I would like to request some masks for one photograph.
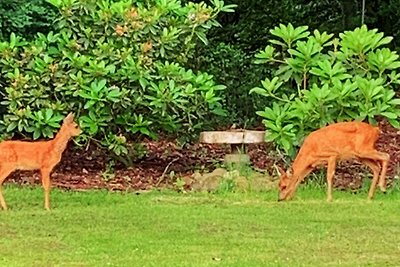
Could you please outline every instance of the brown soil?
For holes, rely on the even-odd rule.
[[[229,152],[229,146],[196,144],[181,148],[172,142],[164,141],[147,141],[143,143],[146,150],[145,156],[131,167],[127,168],[118,163],[113,170],[107,172],[107,154],[102,150],[91,148],[85,151],[75,149],[70,146],[64,153],[61,163],[53,170],[52,181],[53,186],[65,189],[79,190],[98,189],[135,191],[140,190],[148,190],[155,187],[171,187],[177,177],[186,177],[192,175],[195,170],[211,171],[222,162],[225,154]],[[389,185],[397,171],[400,160],[400,131],[392,127],[386,122],[380,122],[382,134],[377,143],[378,150],[390,153],[391,159],[388,174]],[[335,186],[342,189],[347,188],[355,189],[361,186],[363,177],[370,172],[367,168],[354,161],[339,163],[336,171]],[[273,163],[286,167],[290,162],[285,163],[280,156],[273,152],[268,144],[249,146],[248,151],[253,167],[266,170],[274,176]],[[17,171],[10,176],[7,181],[20,184],[40,184],[39,174],[35,172]]]

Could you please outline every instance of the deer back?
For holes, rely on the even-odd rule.
[[[379,136],[380,130],[378,128],[362,122],[340,122],[322,128],[311,133],[305,140],[297,156],[310,155],[317,158],[320,157],[337,156],[341,158],[345,158],[357,155],[361,153],[373,150],[376,142]]]

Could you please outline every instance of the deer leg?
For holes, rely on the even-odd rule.
[[[50,189],[51,185],[50,178],[51,169],[47,169],[47,168],[45,169],[41,169],[42,183],[44,190],[44,197],[45,199],[44,206],[46,210],[50,210],[50,196],[49,198],[50,193]]]
[[[389,161],[390,157],[389,154],[385,153],[381,153],[384,155],[382,155],[384,159],[380,162],[382,162],[380,178],[379,179],[379,185],[380,189],[382,192],[386,192],[386,175]]]
[[[333,198],[332,196],[333,186],[333,178],[335,173],[336,165],[336,157],[333,156],[328,159],[327,174],[327,201],[331,202]]]
[[[6,205],[4,197],[2,191],[2,185],[4,181],[7,177],[13,170],[12,168],[4,168],[4,166],[1,166],[0,169],[0,203],[3,210],[7,210],[7,205]]]
[[[373,177],[369,191],[368,195],[368,199],[372,199],[375,193],[376,187],[378,181],[380,169],[381,169],[379,165],[374,161],[369,159],[361,159],[361,162],[369,167],[373,172]]]
[[[382,192],[385,192],[386,190],[386,181],[385,179],[388,166],[388,164],[390,157],[387,153],[380,152],[375,150],[369,153],[365,153],[359,156],[362,158],[381,162],[381,171],[379,179],[379,186]]]

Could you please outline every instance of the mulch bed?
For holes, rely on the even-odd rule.
[[[80,190],[99,189],[126,191],[148,190],[155,187],[171,187],[176,178],[190,176],[196,170],[212,171],[218,163],[222,163],[224,155],[229,152],[229,146],[199,144],[187,145],[183,149],[172,142],[163,140],[164,141],[145,141],[143,144],[147,152],[143,158],[134,163],[132,167],[127,168],[117,163],[113,170],[108,171],[106,152],[92,147],[84,151],[75,149],[71,146],[64,152],[62,160],[52,173],[52,185],[64,189]],[[390,154],[391,158],[388,173],[388,183],[392,181],[400,162],[400,131],[392,127],[387,122],[381,121],[380,126],[382,133],[377,143],[377,149]],[[347,161],[338,163],[335,178],[335,187],[344,189],[348,188],[353,189],[359,188],[362,184],[362,180],[370,170],[354,161]],[[287,164],[267,144],[262,145],[251,145],[248,149],[252,164],[255,168],[266,170],[269,174],[274,174],[273,163],[283,166]],[[9,176],[7,181],[19,184],[40,184],[39,172],[18,171]]]

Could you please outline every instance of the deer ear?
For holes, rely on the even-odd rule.
[[[65,118],[64,121],[67,122],[72,122],[74,119],[74,115],[71,111]]]
[[[286,175],[286,173],[281,167],[274,164],[274,166],[276,170],[280,177],[282,177]]]
[[[293,173],[293,169],[291,168],[289,168],[286,173],[289,177],[292,176]]]

